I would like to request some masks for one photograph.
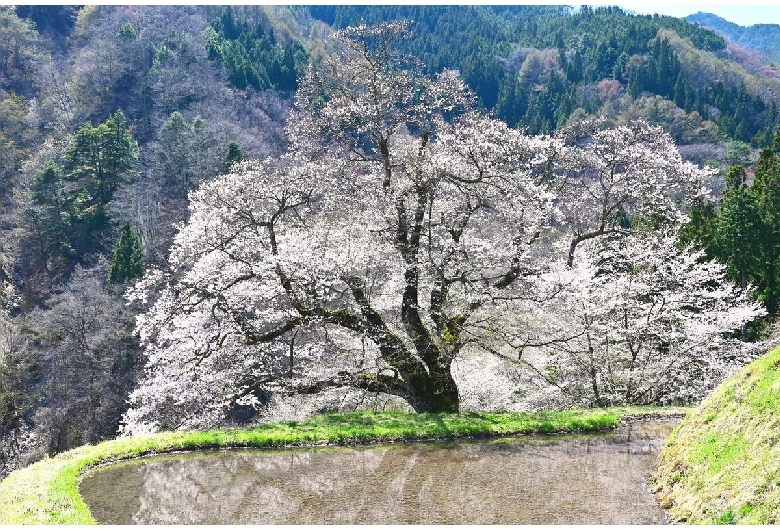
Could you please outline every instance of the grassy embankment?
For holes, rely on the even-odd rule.
[[[683,414],[687,409],[662,409],[650,407],[619,407],[615,408],[542,413],[407,414],[393,413],[360,413],[316,416],[300,422],[285,422],[263,425],[247,429],[225,429],[205,431],[160,433],[108,441],[92,446],[84,446],[44,460],[10,474],[0,485],[0,524],[94,524],[88,508],[78,493],[78,477],[87,470],[100,464],[164,452],[230,447],[274,447],[308,445],[367,443],[440,438],[605,430],[617,427],[623,418],[653,414]]]
[[[670,510],[671,517],[681,522],[697,523],[780,524],[780,347],[742,369],[723,384],[675,429],[661,454],[661,464],[654,478],[659,502]]]

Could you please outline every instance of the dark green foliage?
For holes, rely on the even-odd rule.
[[[51,160],[46,162],[42,168],[36,175],[30,188],[29,194],[32,203],[36,205],[53,205],[62,207],[64,203],[63,177],[62,170]]]
[[[74,229],[71,235],[72,245],[77,251],[78,255],[84,255],[98,248],[100,244],[99,234],[109,226],[109,219],[105,207],[119,186],[134,176],[138,158],[136,145],[129,132],[124,115],[119,109],[103,123],[95,127],[88,123],[80,128],[65,153],[65,157],[69,164],[70,171],[66,174],[65,179],[77,183],[77,188],[70,192],[69,200],[73,206],[74,217],[72,223]]]
[[[109,270],[108,279],[108,283],[122,283],[131,279],[140,278],[144,272],[144,257],[140,237],[137,232],[133,230],[128,220],[123,226],[121,233],[114,250],[113,259]]]
[[[29,191],[29,205],[24,211],[21,221],[26,231],[25,246],[30,254],[26,265],[30,270],[29,275],[41,270],[54,280],[79,263],[84,263],[92,253],[101,249],[103,231],[109,227],[109,220],[105,207],[120,184],[133,174],[137,159],[135,143],[130,136],[122,112],[118,111],[105,122],[95,127],[87,123],[79,129],[65,153],[71,171],[66,173],[52,161],[47,162],[35,176]]]
[[[119,109],[103,123],[95,127],[88,123],[84,124],[77,132],[73,141],[66,151],[65,157],[72,167],[67,176],[69,180],[84,182],[87,190],[96,203],[105,204],[111,200],[114,192],[133,172],[137,162],[137,150],[134,142],[129,133],[125,116]]]
[[[726,88],[722,83],[718,83],[705,91],[703,101],[714,106],[721,112],[716,121],[721,129],[735,139],[745,142],[750,142],[757,145],[759,141],[765,141],[763,129],[768,125],[774,126],[774,123],[768,123],[768,120],[773,119],[767,111],[767,105],[760,97],[750,95],[743,84],[737,87]]]
[[[693,244],[705,250],[709,258],[714,257],[710,248],[717,220],[716,205],[715,203],[704,198],[697,198],[692,204],[688,213],[690,220],[682,229],[680,233],[680,241],[682,245],[686,245]]]
[[[41,257],[53,252],[65,255],[69,254],[68,231],[72,224],[74,215],[74,201],[66,196],[63,185],[63,174],[61,169],[49,160],[35,176],[29,194],[31,205],[24,213],[24,221],[32,232],[39,248]]]
[[[268,90],[293,91],[297,89],[297,79],[302,73],[308,61],[308,54],[299,42],[294,41],[283,48],[277,45],[273,31],[265,31],[261,24],[251,24],[238,16],[233,7],[226,6],[219,17],[213,21],[206,31],[206,48],[210,59],[220,62],[228,76],[230,83],[241,89],[252,87],[257,90]]]
[[[188,192],[204,179],[214,176],[218,171],[219,159],[215,156],[214,163],[210,161],[210,152],[215,141],[211,136],[204,121],[199,116],[189,121],[178,111],[174,111],[159,132],[155,149],[159,166],[159,181],[164,183],[170,195],[174,197],[186,197]]]
[[[776,314],[780,305],[780,279],[778,278],[780,262],[780,163],[777,152],[771,148],[766,148],[761,151],[756,167],[756,175],[752,188],[763,223],[761,236],[762,246],[762,251],[760,255],[760,274],[757,282],[761,297],[766,305],[770,314]]]
[[[245,153],[236,142],[232,141],[228,143],[227,152],[223,160],[222,167],[222,171],[225,173],[229,172],[233,164],[239,162],[243,161],[245,158]]]
[[[681,231],[681,240],[683,244],[694,242],[706,249],[708,255],[728,265],[727,273],[744,287],[749,283],[756,287],[756,295],[764,304],[772,318],[780,311],[780,189],[780,160],[776,149],[767,147],[762,150],[756,165],[755,178],[751,186],[747,185],[747,175],[742,166],[731,166],[726,177],[726,190],[717,207],[717,213],[712,203],[701,201],[693,206],[690,212],[691,222]],[[737,151],[745,151],[737,144]]]
[[[116,36],[121,40],[127,41],[136,39],[138,35],[138,31],[130,22],[122,24]]]
[[[776,126],[777,117],[762,99],[748,94],[744,86],[699,86],[690,80],[668,41],[657,38],[660,29],[672,30],[701,50],[716,52],[726,49],[725,41],[710,30],[674,17],[632,15],[616,7],[582,8],[578,11],[555,6],[311,6],[306,8],[312,16],[336,27],[402,19],[413,20],[412,36],[402,44],[404,52],[419,56],[429,74],[445,68],[458,69],[466,82],[474,91],[484,107],[494,109],[496,116],[511,125],[525,127],[531,134],[551,132],[565,123],[576,109],[595,114],[604,102],[589,95],[589,87],[604,79],[613,79],[620,82],[631,98],[636,99],[645,94],[663,96],[688,113],[697,112],[703,120],[712,120],[729,137],[759,146],[767,145],[767,132]],[[518,76],[529,56],[528,50],[557,50],[557,58],[549,78],[539,79]]]
[[[118,111],[105,122],[95,127],[90,124],[82,126],[66,149],[65,156],[69,171],[65,171],[52,161],[47,161],[35,175],[27,193],[27,203],[21,213],[18,224],[22,227],[19,258],[21,265],[18,274],[26,282],[22,295],[24,307],[30,307],[41,303],[50,295],[49,290],[56,284],[68,279],[77,264],[92,265],[101,253],[107,252],[105,232],[111,225],[105,204],[111,200],[116,189],[134,173],[137,162],[137,149],[130,135],[122,112]]]
[[[749,277],[755,271],[761,252],[762,221],[755,196],[751,192],[746,183],[746,171],[740,166],[731,166],[727,176],[727,187],[720,205],[717,222],[713,235],[712,243],[717,255],[729,265],[728,274],[746,288]]]
[[[735,140],[727,143],[725,157],[726,161],[729,166],[747,166],[751,164],[752,148],[744,142]]]

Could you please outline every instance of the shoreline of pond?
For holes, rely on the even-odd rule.
[[[164,453],[218,448],[275,447],[299,447],[323,445],[362,445],[408,441],[442,440],[471,437],[496,437],[523,434],[554,434],[604,431],[617,428],[623,422],[649,415],[684,416],[692,407],[613,407],[605,409],[583,409],[556,412],[518,413],[405,414],[397,413],[370,413],[326,414],[298,422],[283,422],[261,425],[246,429],[220,429],[203,431],[158,433],[106,441],[93,446],[83,446],[13,472],[0,483],[0,524],[95,524],[90,512],[78,491],[79,478],[90,469],[108,463]]]
[[[80,492],[99,524],[297,524],[667,524],[668,518],[646,485],[668,433],[679,423],[677,417],[663,416],[659,419],[631,420],[610,431],[511,436],[496,438],[474,437],[384,444],[282,448],[235,448],[160,455],[90,470],[80,483]],[[478,502],[479,510],[463,508],[463,496]]]

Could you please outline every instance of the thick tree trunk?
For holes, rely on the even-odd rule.
[[[355,322],[342,313],[326,315],[327,319],[354,331],[364,332],[377,346],[383,359],[396,371],[396,375],[381,383],[381,388],[374,385],[374,389],[402,397],[418,412],[457,412],[459,401],[457,386],[451,374],[449,362],[443,361],[441,352],[421,320],[417,311],[418,303],[416,286],[417,282],[416,272],[407,272],[407,288],[404,294],[402,316],[407,331],[413,340],[417,355],[415,356],[406,346],[385,324],[380,314],[372,308],[366,295],[364,281],[357,277],[344,277],[360,309],[364,323]],[[368,384],[375,385],[380,382],[375,379],[370,381],[357,381],[357,387],[366,388]]]
[[[412,376],[410,381],[411,395],[410,404],[417,413],[427,412],[459,412],[459,393],[456,384],[448,369],[446,372],[432,375],[427,373]]]

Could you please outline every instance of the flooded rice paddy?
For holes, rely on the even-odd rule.
[[[81,481],[80,491],[97,521],[104,524],[587,524],[664,524],[667,518],[648,489],[647,480],[656,465],[659,452],[676,421],[641,421],[604,435],[525,436],[485,440],[464,440],[375,446],[280,449],[227,450],[167,455],[127,462],[95,470]]]

